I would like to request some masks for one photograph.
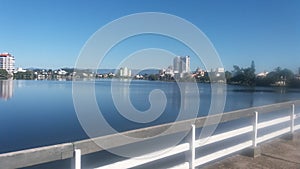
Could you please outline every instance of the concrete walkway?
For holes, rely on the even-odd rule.
[[[213,164],[210,166],[203,167],[206,169],[300,169],[300,131],[294,134],[293,139],[289,139],[279,138],[270,142],[260,145],[261,149],[261,155],[257,157],[253,158],[241,155],[237,155],[223,160]]]

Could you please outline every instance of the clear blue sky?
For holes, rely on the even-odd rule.
[[[224,1],[216,0],[209,0],[205,1],[201,0],[190,1],[186,0],[174,0],[170,1],[164,0],[122,0],[118,1],[110,0],[67,1],[57,0],[0,0],[1,15],[0,16],[0,52],[11,52],[16,58],[16,66],[25,68],[30,67],[52,68],[67,67],[74,67],[78,55],[82,47],[91,35],[100,28],[106,24],[116,19],[126,15],[141,12],[162,12],[172,14],[188,20],[195,25],[206,34],[217,50],[226,69],[231,70],[234,64],[238,65],[242,67],[250,66],[251,61],[254,60],[258,71],[271,70],[278,66],[290,69],[296,71],[300,65],[300,0],[228,0]],[[115,64],[113,59],[103,66],[107,68]],[[192,65],[194,69],[198,65]],[[178,55],[183,55],[179,51]]]

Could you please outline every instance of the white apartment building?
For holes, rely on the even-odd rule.
[[[10,55],[12,54],[6,53],[1,53],[0,56],[0,69],[4,69],[7,70],[8,73],[13,73],[13,72],[15,68],[15,60],[14,56]]]
[[[121,67],[119,71],[120,73],[120,77],[131,77],[131,70],[126,67],[122,68]]]
[[[173,61],[173,65],[174,71],[175,76],[183,77],[184,72],[185,73],[189,73],[190,71],[190,58],[189,56],[185,56],[183,57],[175,57]]]
[[[185,57],[180,57],[181,63],[181,73],[189,73],[190,71],[190,57],[188,56],[183,56]]]

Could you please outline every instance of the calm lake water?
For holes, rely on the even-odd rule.
[[[79,140],[87,138],[87,137],[78,120],[73,103],[72,94],[72,81],[37,81],[15,80],[2,80],[0,83],[0,153],[13,151],[35,147]],[[102,114],[112,127],[118,131],[124,131],[174,121],[178,115],[182,103],[184,108],[184,103],[193,100],[197,100],[197,95],[187,87],[184,91],[188,91],[186,95],[180,95],[178,84],[171,82],[147,81],[140,80],[129,83],[126,81],[118,81],[115,83],[117,88],[116,98],[126,99],[129,94],[132,104],[137,110],[142,111],[149,109],[150,105],[148,100],[150,92],[155,89],[159,89],[164,92],[167,100],[164,112],[154,121],[147,123],[141,123],[133,122],[120,115],[114,104],[111,92],[111,80],[96,80],[95,85],[96,99]],[[245,108],[287,101],[300,99],[300,89],[275,88],[259,87],[254,88],[228,85],[227,88],[227,94],[225,108],[224,112]],[[200,95],[200,107],[197,116],[202,116],[207,114],[211,103],[211,86],[208,84],[198,84]],[[81,81],[82,89],[90,86],[91,81]],[[104,131],[102,135],[109,134]]]

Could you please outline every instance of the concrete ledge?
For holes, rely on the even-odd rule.
[[[1,164],[0,168],[3,169],[9,169],[25,167],[34,165],[53,161],[60,160],[73,157],[73,144],[71,143],[65,143],[67,144],[62,144],[37,148],[25,150],[14,152],[2,154],[0,154],[0,164]]]

